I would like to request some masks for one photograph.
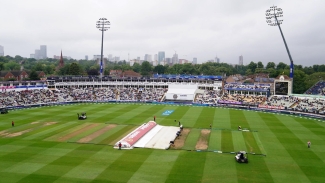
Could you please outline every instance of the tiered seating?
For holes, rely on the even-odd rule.
[[[267,104],[268,106],[285,107],[289,108],[290,107],[298,101],[298,98],[297,97],[289,96],[271,96],[268,101]]]
[[[236,90],[241,91],[239,90],[246,91],[268,91],[268,90],[270,87],[270,85],[262,84],[251,84],[247,85],[249,84],[235,83],[227,83],[227,85],[226,83],[224,87],[226,91],[227,90]]]
[[[252,105],[259,105],[264,104],[264,103],[267,99],[267,97],[265,96],[260,95],[258,96],[253,95],[235,94],[224,94],[221,100],[223,101],[238,102],[243,104]]]
[[[325,99],[315,98],[299,98],[297,102],[297,105],[292,108],[294,110],[308,112],[315,113],[322,111],[324,111],[325,101]]]
[[[27,90],[17,91],[1,92],[0,97],[0,107],[8,107],[26,105],[41,104],[43,103],[56,102],[59,100],[58,99],[54,94],[53,92],[47,89],[37,89],[33,90]]]
[[[324,97],[325,93],[325,81],[320,81],[317,83],[305,92],[305,94],[318,95],[323,95]]]
[[[215,104],[220,97],[219,91],[211,90],[205,90],[204,93],[198,93],[196,96],[196,98],[195,102],[205,104]]]

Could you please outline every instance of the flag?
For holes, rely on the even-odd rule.
[[[290,78],[293,78],[294,76],[294,72],[293,74],[294,67],[293,62],[291,62],[290,67]]]
[[[103,72],[103,64],[101,60],[100,69],[100,74],[104,73]]]

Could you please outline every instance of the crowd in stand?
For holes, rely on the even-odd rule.
[[[84,101],[107,101],[112,100],[145,101],[160,101],[168,89],[160,88],[128,88],[118,89],[114,87],[110,88],[96,88],[90,87],[84,88],[70,87],[68,88],[62,88],[54,90],[44,89],[40,89],[16,91],[14,90],[10,91],[6,91],[0,92],[0,108],[7,107],[19,106],[28,105],[41,104],[55,102],[61,102]]]
[[[164,88],[117,88],[113,87],[109,88],[95,88],[91,87],[83,88],[69,87],[71,88],[60,88],[55,90],[43,89],[16,91],[4,91],[0,92],[0,108],[27,105],[31,105],[58,102],[87,101],[107,101],[112,100],[135,101],[161,101],[168,89]],[[319,98],[291,96],[272,96],[268,100],[266,96],[258,95],[236,94],[229,94],[225,93],[221,97],[218,91],[210,90],[205,90],[202,92],[197,93],[195,102],[205,104],[216,104],[220,101],[237,102],[241,104],[255,106],[261,105],[282,107],[289,110],[325,114],[325,98]]]
[[[204,90],[204,92],[202,93],[198,93],[196,96],[196,100],[194,100],[198,103],[205,104],[214,104],[218,101],[221,96],[219,91],[213,90]]]
[[[14,91],[14,90],[6,92],[1,92],[0,95],[0,107],[8,107],[15,106],[28,105],[46,103],[54,102],[58,102],[58,98],[54,93],[49,90],[45,89],[38,89],[34,90],[30,90]]]
[[[246,85],[239,83],[228,83],[224,85],[224,87],[227,91],[227,89],[244,90],[261,90],[266,91],[271,87],[268,85],[260,85],[258,84]]]
[[[324,97],[325,93],[325,81],[320,81],[317,83],[312,87],[305,92],[306,94],[317,95],[323,95]]]
[[[119,89],[120,95],[119,93],[120,100],[124,100],[141,101],[160,101],[168,89],[160,88],[122,88],[124,89]]]
[[[290,96],[273,96],[271,97],[270,97],[267,103],[268,106],[286,107],[288,108],[294,104],[294,103],[298,101],[298,97]]]
[[[223,101],[238,102],[247,105],[255,105],[255,106],[259,105],[264,104],[264,103],[267,99],[267,97],[262,95],[255,95],[237,94],[229,94],[226,93],[222,96],[221,100]]]
[[[323,114],[325,110],[325,99],[321,98],[304,97],[288,96],[273,96],[268,100],[267,105],[272,106],[277,106],[286,108],[289,110],[299,111],[304,112],[317,113],[321,113]]]

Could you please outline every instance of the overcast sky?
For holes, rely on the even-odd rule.
[[[130,59],[138,57],[144,58],[145,54],[155,55],[160,51],[165,51],[166,57],[172,57],[176,50],[179,58],[184,58],[192,61],[193,57],[197,57],[199,63],[203,62],[218,56],[221,62],[233,64],[238,63],[239,56],[243,55],[245,65],[252,61],[256,62],[261,61],[265,64],[272,61],[276,63],[283,62],[290,63],[279,29],[268,25],[265,18],[265,11],[273,5],[283,9],[284,14],[282,29],[295,64],[306,66],[317,64],[325,64],[325,12],[325,0],[256,0],[252,1],[244,0],[93,0],[0,0],[0,45],[4,46],[5,55],[27,57],[42,45],[47,45],[47,54],[51,59],[55,55],[60,55],[61,48],[64,56],[70,56],[75,59],[84,59],[86,54],[91,58],[95,55],[100,55],[101,45],[101,33],[96,27],[96,21],[103,16],[111,22],[110,29],[104,33],[104,55],[112,54],[126,60],[130,54]]]

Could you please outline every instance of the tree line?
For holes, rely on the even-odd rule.
[[[252,61],[247,65],[233,65],[225,63],[214,63],[210,62],[194,65],[190,63],[182,64],[176,64],[171,66],[165,65],[152,66],[149,62],[145,61],[140,64],[136,63],[132,66],[124,60],[125,61],[113,62],[108,61],[104,70],[104,75],[109,75],[110,70],[120,70],[124,71],[128,70],[132,70],[144,76],[150,76],[153,74],[177,74],[200,75],[230,75],[239,74],[249,76],[259,73],[264,73],[268,74],[270,78],[274,78],[281,74],[289,75],[290,66],[282,61],[277,64],[273,62],[268,62],[265,67],[261,61],[256,62]],[[49,58],[40,60],[36,60],[32,58],[25,59],[18,55],[14,57],[6,56],[0,56],[0,71],[19,70],[22,65],[25,70],[34,71],[44,71],[46,75],[99,75],[99,66],[96,61],[90,60],[63,59],[65,64],[63,68],[57,69],[60,60]],[[298,65],[294,65],[294,82],[293,93],[302,93],[304,92],[318,81],[325,79],[325,64],[320,65],[306,66]]]

